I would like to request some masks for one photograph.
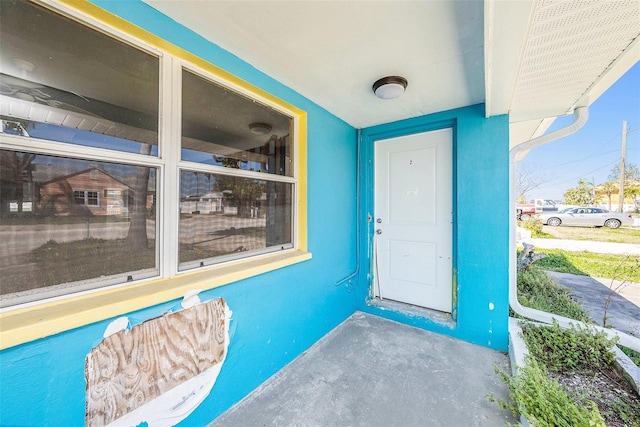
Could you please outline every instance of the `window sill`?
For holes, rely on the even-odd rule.
[[[311,253],[300,251],[292,251],[285,253],[272,254],[257,258],[210,268],[200,271],[183,274],[169,278],[157,279],[123,287],[107,289],[22,308],[8,309],[0,314],[0,350],[15,346],[93,323],[180,298],[189,290],[199,289],[204,291],[311,259]]]

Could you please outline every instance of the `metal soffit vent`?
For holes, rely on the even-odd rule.
[[[640,29],[640,5],[637,0],[617,1],[561,1],[541,0],[533,14],[527,41],[521,61],[519,73],[512,104],[512,110],[535,108],[536,103],[549,105],[555,99],[570,98],[577,102],[601,76],[612,63],[638,36]]]

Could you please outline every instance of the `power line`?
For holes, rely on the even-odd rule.
[[[564,183],[578,179],[583,178],[595,172],[599,171],[603,169],[611,166],[618,163],[620,161],[617,159],[603,166],[591,171],[582,174],[576,177],[568,179],[561,181],[557,181],[553,182],[553,185],[561,184]]]
[[[535,168],[538,170],[544,170],[551,169],[570,164],[584,161],[594,157],[596,153],[597,153],[602,149],[607,146],[620,137],[620,134],[617,134],[605,143],[601,145],[593,152],[587,156],[583,158],[562,163],[554,165],[541,168]],[[615,149],[605,153],[601,153],[599,156],[605,155],[619,150]]]
[[[536,170],[541,170],[539,171],[545,170],[558,168],[558,167],[567,165],[575,163],[582,162],[588,159],[593,159],[595,158],[604,156],[608,154],[614,153],[619,151],[618,149],[614,149],[600,154],[597,156],[592,155],[588,157],[581,159],[572,160],[567,162],[561,163],[553,166],[549,166],[540,168],[536,168]]]

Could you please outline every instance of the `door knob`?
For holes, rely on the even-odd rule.
[[[382,230],[381,229],[377,229],[376,232],[376,234],[382,234]]]

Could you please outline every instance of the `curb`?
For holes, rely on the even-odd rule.
[[[614,350],[616,357],[615,366],[619,373],[625,377],[631,386],[636,392],[640,396],[640,368],[621,350],[615,345]]]
[[[509,355],[512,377],[516,375],[518,368],[524,366],[525,357],[529,354],[525,343],[522,337],[522,330],[518,323],[520,320],[510,317],[509,318],[508,322],[509,338]],[[524,427],[534,427],[521,413],[520,418],[520,424]]]

